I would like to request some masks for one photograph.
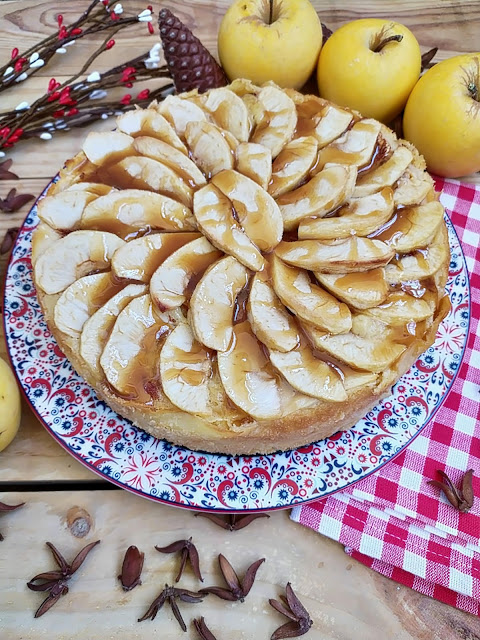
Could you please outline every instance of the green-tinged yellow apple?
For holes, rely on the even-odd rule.
[[[301,88],[315,69],[322,43],[322,27],[316,12],[309,0],[236,0],[225,13],[220,26],[218,36],[218,50],[220,61],[229,79],[246,78],[258,84],[271,80],[283,87]]]
[[[333,33],[323,47],[319,56],[317,75],[319,91],[321,96],[340,105],[349,107],[359,111],[366,117],[371,117],[389,123],[402,111],[411,92],[420,75],[421,65],[421,54],[419,45],[415,37],[409,29],[401,24],[384,19],[371,18],[358,20],[345,24]]]
[[[453,57],[435,65],[424,74],[411,93],[406,106],[403,120],[404,136],[415,145],[424,156],[429,170],[444,177],[460,177],[480,170],[480,53],[473,53]]]

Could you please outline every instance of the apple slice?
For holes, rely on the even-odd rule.
[[[154,272],[167,257],[184,245],[200,237],[200,233],[187,232],[185,233],[156,233],[131,240],[115,252],[112,258],[111,267],[117,278],[148,283]]]
[[[276,158],[272,167],[272,179],[268,187],[268,191],[275,199],[288,191],[294,189],[306,178],[316,159],[318,150],[318,144],[316,138],[311,136],[297,138],[288,143],[282,150]]]
[[[239,142],[248,142],[250,131],[250,125],[248,111],[243,100],[232,91],[226,88],[222,87],[208,91],[204,106],[209,112],[219,127],[232,133]]]
[[[83,211],[87,205],[98,197],[98,196],[87,191],[73,190],[65,190],[50,196],[46,196],[38,202],[37,212],[40,219],[56,230],[63,231],[68,231],[78,227]]]
[[[111,131],[107,132],[90,132],[85,140],[82,149],[89,161],[98,166],[103,165],[112,164],[130,155],[136,155],[133,146],[133,138],[130,136],[119,131]]]
[[[180,178],[178,174],[166,165],[150,158],[138,156],[136,157],[128,157],[113,165],[108,167],[105,171],[107,179],[111,180],[115,186],[119,186],[123,188],[131,188],[157,192],[174,199],[191,208],[193,200],[193,192],[191,187]]]
[[[253,331],[258,339],[269,348],[281,352],[289,352],[299,344],[300,338],[294,319],[288,312],[276,294],[273,288],[264,278],[264,274],[256,274],[253,278],[247,305],[248,317]]]
[[[319,152],[318,165],[318,170],[320,170],[328,163],[333,163],[363,167],[369,163],[373,155],[377,143],[377,139],[381,128],[381,123],[372,119],[363,119],[358,122],[344,134]]]
[[[393,190],[389,187],[385,187],[380,191],[371,195],[351,200],[339,210],[336,216],[321,218],[308,218],[301,220],[298,230],[299,239],[334,240],[349,237],[353,235],[365,236],[372,233],[383,226],[391,217],[394,211]]]
[[[303,325],[305,332],[315,348],[336,359],[340,360],[355,369],[370,371],[376,373],[381,373],[391,365],[405,351],[406,347],[389,341],[382,340],[366,339],[351,332],[339,335],[329,335],[308,325]]]
[[[321,110],[321,116],[316,125],[313,134],[317,140],[320,148],[324,147],[335,140],[348,128],[352,121],[353,117],[352,113],[332,104],[328,104]]]
[[[254,181],[238,172],[231,170],[225,170],[215,175],[212,179],[212,183],[232,202],[237,218],[251,241],[262,251],[272,251],[281,240],[283,233],[283,220],[278,206],[271,196]]]
[[[83,325],[80,337],[80,355],[95,375],[101,370],[100,359],[106,343],[117,318],[120,313],[127,305],[131,300],[147,293],[147,286],[138,284],[128,284],[120,291],[111,297],[104,305],[99,308],[87,319]]]
[[[293,350],[286,353],[278,351],[269,350],[270,359],[272,364],[284,377],[291,386],[306,395],[334,402],[344,402],[347,397],[341,378],[334,368],[314,356],[312,350],[304,338],[299,346]]]
[[[427,246],[432,241],[438,230],[440,225],[443,221],[444,209],[442,205],[439,201],[434,200],[425,204],[402,209],[397,212],[396,218],[395,222],[379,235],[378,238],[390,245],[395,249],[397,253],[408,253],[416,249]]]
[[[378,374],[372,373],[374,372],[360,371],[356,370],[343,363],[339,367],[342,373],[343,383],[345,390],[348,394],[356,389],[360,387],[366,388],[368,387],[375,388],[378,378]]]
[[[393,291],[387,298],[383,304],[377,307],[366,310],[365,314],[372,316],[391,326],[404,326],[412,323],[416,323],[431,317],[432,313],[430,305],[424,300],[420,298],[416,298],[402,291]]]
[[[104,270],[110,267],[110,263],[113,253],[124,244],[123,240],[110,232],[90,231],[74,231],[49,245],[41,256],[36,260],[35,279],[35,284],[48,294],[60,293],[79,278],[97,270]]]
[[[419,249],[410,254],[405,255],[394,261],[385,268],[385,273],[387,281],[391,284],[395,284],[412,281],[421,280],[432,276],[438,272],[449,258],[448,243],[448,238],[445,226],[441,224],[440,228],[432,242],[426,249]]]
[[[394,192],[394,199],[396,207],[417,205],[425,199],[429,193],[434,191],[434,184],[432,179],[426,172],[411,163],[407,169],[397,182]]]
[[[146,109],[135,109],[127,112],[117,117],[116,121],[118,129],[122,132],[135,138],[138,136],[149,136],[163,141],[172,147],[180,151],[184,154],[188,153],[187,149],[178,136],[171,124],[154,108],[148,108]]]
[[[49,246],[53,244],[58,240],[62,238],[62,235],[44,222],[40,222],[32,235],[32,253],[31,258],[32,266],[35,266],[38,259],[46,250]]]
[[[257,96],[257,100],[263,111],[262,121],[258,123],[252,135],[251,141],[265,146],[271,150],[273,159],[277,156],[286,144],[290,141],[293,136],[297,122],[297,116],[295,104],[291,98],[282,90],[274,86],[265,86],[259,92]]]
[[[222,130],[212,123],[206,122],[189,122],[185,128],[185,138],[193,158],[204,174],[210,177],[225,169],[232,169],[234,165],[234,155],[230,146],[224,135],[222,135]]]
[[[406,146],[400,145],[393,153],[388,160],[376,168],[363,174],[359,175],[353,196],[357,198],[367,196],[376,192],[385,187],[394,185],[405,171],[413,159],[413,154]]]
[[[57,328],[65,334],[74,338],[79,336],[85,323],[91,315],[124,287],[124,283],[113,281],[111,272],[105,272],[85,276],[74,282],[66,288],[60,296],[54,308],[54,321]]]
[[[361,272],[353,272],[345,274],[329,274],[316,272],[315,276],[319,283],[329,291],[336,297],[352,307],[359,309],[365,309],[380,305],[386,299],[389,289],[385,278],[384,269],[379,268]]]
[[[260,271],[264,265],[264,259],[258,248],[254,245],[233,216],[231,201],[213,184],[209,184],[194,193],[194,213],[198,226],[213,245],[228,254],[235,256],[240,262],[253,271]]]
[[[139,136],[133,141],[133,146],[139,155],[148,157],[158,161],[168,166],[193,188],[205,185],[206,181],[205,177],[194,162],[190,158],[180,151],[174,148],[169,144],[153,137],[145,136]]]
[[[271,151],[264,146],[259,144],[246,142],[238,145],[235,151],[235,167],[238,172],[250,178],[262,187],[266,191],[270,181],[272,172],[272,158]]]
[[[193,278],[199,278],[211,264],[220,258],[223,254],[208,242],[207,238],[201,237],[181,247],[171,254],[157,269],[153,274],[150,283],[150,292],[155,303],[161,311],[181,306],[187,300],[187,294],[190,283]]]
[[[173,126],[180,137],[184,136],[187,124],[193,122],[207,122],[207,117],[203,109],[193,102],[179,97],[175,95],[169,95],[163,101],[158,104],[157,109]]]
[[[233,334],[233,317],[237,297],[241,290],[247,285],[249,278],[249,272],[235,257],[227,256],[210,266],[206,271],[195,288],[190,300],[189,317],[194,334],[197,340],[207,347],[220,351],[226,351],[229,347]]]
[[[84,228],[105,230],[113,232],[124,237],[136,232],[160,229],[170,231],[194,230],[196,225],[191,209],[164,195],[137,189],[125,189],[120,191],[114,191],[91,202],[84,210],[80,224]]]
[[[111,191],[112,187],[108,185],[102,183],[88,182],[78,182],[80,183],[75,183],[69,186],[65,191],[71,192],[72,191],[78,192],[79,191],[83,192],[84,191],[97,196],[101,196],[105,195]]]
[[[348,273],[360,271],[367,271],[387,264],[394,256],[394,250],[382,241],[353,236],[350,238],[329,244],[314,240],[306,240],[280,243],[275,250],[276,255],[289,264],[306,269],[328,273]]]
[[[203,415],[209,414],[214,400],[211,396],[211,391],[213,371],[212,364],[212,353],[197,342],[191,329],[188,324],[180,324],[167,337],[160,354],[160,371],[162,386],[166,395],[173,404],[188,413]]]
[[[272,262],[273,285],[275,292],[288,309],[300,318],[319,328],[335,334],[348,332],[351,327],[351,314],[347,305],[340,302],[330,294],[315,284],[311,282],[307,272],[297,268],[288,266],[275,256]]]
[[[284,224],[286,230],[292,230],[298,227],[301,220],[310,216],[323,217],[346,202],[351,196],[353,192],[357,173],[355,167],[351,167],[339,165],[330,165],[313,177],[305,184],[296,189],[277,198]]]

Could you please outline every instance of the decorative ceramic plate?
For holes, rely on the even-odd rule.
[[[36,414],[54,438],[75,458],[107,480],[150,499],[186,508],[221,511],[252,511],[285,508],[329,495],[354,483],[381,467],[407,446],[433,416],[444,399],[459,368],[467,338],[470,315],[470,297],[468,275],[459,241],[451,223],[447,220],[451,253],[451,260],[447,291],[452,303],[451,311],[440,326],[434,345],[425,352],[395,386],[392,395],[372,410],[350,430],[302,448],[272,455],[237,457],[191,451],[154,438],[131,424],[108,407],[72,368],[48,330],[36,298],[31,269],[31,235],[38,222],[35,204],[18,235],[7,272],[4,303],[5,334],[11,359],[21,385]]]

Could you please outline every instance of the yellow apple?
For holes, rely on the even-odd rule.
[[[221,64],[230,80],[243,77],[259,84],[271,80],[283,87],[301,88],[315,69],[322,43],[322,30],[320,21],[315,10],[309,0],[236,0],[225,13],[220,26],[218,36],[218,51]]]
[[[20,424],[21,412],[21,401],[19,389],[14,375],[8,364],[0,357],[0,451],[7,447],[16,435]]]
[[[415,145],[424,156],[429,170],[444,177],[460,177],[480,170],[480,53],[473,53],[453,57],[435,65],[425,73],[414,88],[406,105],[403,122],[404,136]]]
[[[389,123],[402,111],[410,93],[419,77],[421,68],[421,52],[416,38],[406,26],[384,19],[371,18],[358,20],[345,24],[333,33],[323,47],[319,57],[317,76],[319,91],[321,96],[340,105],[349,107],[359,111],[365,116]]]

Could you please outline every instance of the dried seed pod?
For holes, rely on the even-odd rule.
[[[129,591],[142,583],[140,577],[142,572],[144,561],[144,553],[139,551],[139,550],[136,546],[132,545],[127,550],[124,557],[121,573],[118,577],[124,591]]]

